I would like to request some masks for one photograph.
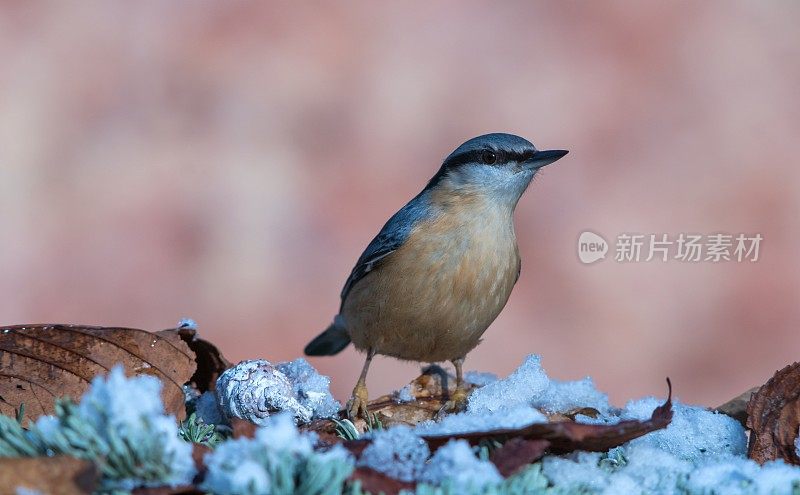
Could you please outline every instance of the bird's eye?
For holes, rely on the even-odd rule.
[[[481,160],[486,164],[493,164],[497,161],[497,157],[495,153],[493,151],[489,150],[484,150],[481,156]]]

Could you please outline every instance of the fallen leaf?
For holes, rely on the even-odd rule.
[[[196,486],[192,485],[182,485],[174,487],[168,486],[153,487],[139,488],[132,491],[132,495],[203,495],[207,493],[206,491],[200,489]]]
[[[216,381],[220,374],[233,365],[221,353],[217,347],[211,343],[198,337],[195,328],[179,327],[177,330],[181,338],[189,347],[195,356],[196,370],[189,381],[199,392],[212,391],[216,389]]]
[[[34,419],[41,415],[53,413],[54,399],[67,395],[78,400],[94,377],[106,373],[117,364],[122,364],[128,374],[156,376],[163,382],[162,397],[166,410],[182,420],[185,416],[183,385],[189,381],[196,371],[195,355],[181,336],[178,328],[153,333],[137,329],[51,324],[47,325],[24,325],[0,327],[0,413],[10,415],[23,403],[25,408],[26,417]]]
[[[0,464],[0,494],[17,494],[17,488],[22,488],[50,495],[84,495],[93,493],[97,480],[97,469],[92,462],[64,456],[54,457],[16,458],[4,458]]]
[[[794,443],[797,438],[800,425],[800,363],[794,363],[780,370],[751,396],[747,409],[747,427],[752,430],[748,450],[748,457],[759,463],[763,463],[772,460],[781,459],[791,464],[800,465],[800,457],[798,457]]]
[[[550,444],[550,451],[556,453],[566,453],[579,450],[603,452],[650,432],[664,428],[669,425],[673,415],[671,399],[672,389],[668,378],[669,393],[666,402],[654,410],[650,419],[642,421],[634,420],[623,421],[612,425],[584,424],[567,421],[548,423],[538,423],[515,429],[500,429],[452,435],[423,436],[432,451],[437,449],[452,439],[464,439],[475,445],[489,439],[508,439],[518,437],[530,440],[547,440]]]
[[[141,487],[133,490],[131,495],[202,495],[208,493],[194,484],[186,484],[188,485],[170,486],[146,487]],[[207,468],[204,463],[204,456],[213,450],[205,445],[195,443],[193,446],[192,456],[197,472],[193,482],[198,483],[205,475]]]
[[[405,490],[413,491],[415,487],[414,483],[400,481],[372,469],[363,467],[359,467],[354,470],[349,479],[352,482],[358,481],[362,492],[367,493],[382,493],[386,495],[396,495]]]
[[[258,427],[258,426],[251,422],[247,420],[239,418],[230,418],[232,430],[232,435],[234,439],[243,438],[253,438]]]
[[[543,457],[551,443],[546,440],[534,440],[516,437],[511,439],[491,453],[489,458],[492,463],[494,463],[500,473],[504,477],[511,476],[526,466],[534,462]]]

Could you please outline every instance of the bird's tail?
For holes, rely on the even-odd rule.
[[[349,335],[345,327],[342,316],[337,315],[331,325],[324,331],[310,342],[304,349],[304,353],[309,356],[324,356],[337,354],[350,344],[351,340]]]

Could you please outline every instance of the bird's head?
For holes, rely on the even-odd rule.
[[[433,177],[426,188],[468,194],[480,194],[494,201],[507,203],[513,207],[524,192],[539,169],[559,159],[568,153],[564,150],[539,151],[531,142],[518,136],[504,133],[492,133],[472,138],[461,145],[446,158],[437,174]]]

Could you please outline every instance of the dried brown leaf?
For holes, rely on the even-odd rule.
[[[182,327],[177,329],[180,336],[193,352],[195,356],[196,370],[189,381],[199,392],[212,391],[216,389],[216,381],[220,374],[233,365],[226,359],[215,345],[205,340],[198,337],[195,329],[191,328]]]
[[[543,457],[551,443],[546,440],[534,440],[517,437],[509,440],[504,444],[492,452],[490,456],[490,461],[494,463],[501,475],[505,477],[511,476],[526,466],[534,462]]]
[[[354,470],[348,481],[360,481],[362,491],[368,493],[382,493],[386,495],[396,495],[404,490],[414,490],[416,484],[397,480],[377,471],[363,467],[359,467]]]
[[[795,363],[780,370],[750,398],[747,409],[747,427],[752,430],[748,450],[748,456],[757,462],[762,463],[772,460],[781,459],[791,464],[800,465],[800,459],[797,454],[794,444],[800,425],[800,363]]]
[[[139,488],[132,491],[132,495],[205,495],[207,492],[193,485],[181,485],[174,487],[168,486]]]
[[[550,444],[550,451],[557,453],[565,453],[577,450],[603,452],[645,434],[668,426],[672,418],[671,385],[668,379],[669,393],[667,401],[653,411],[650,419],[642,421],[630,420],[611,425],[582,424],[571,421],[563,421],[551,423],[539,423],[516,429],[502,429],[453,435],[431,436],[423,437],[433,451],[454,438],[466,440],[475,445],[489,439],[508,439],[517,437],[532,440],[547,440]]]
[[[163,382],[162,397],[166,410],[181,419],[185,417],[183,385],[188,382],[196,371],[195,356],[176,328],[153,333],[137,329],[51,324],[0,327],[0,414],[12,415],[21,404],[25,405],[26,417],[32,418],[53,413],[54,399],[65,395],[78,399],[88,387],[93,377],[106,373],[117,364],[122,364],[128,374],[156,376]]]
[[[257,425],[247,420],[239,418],[230,418],[231,423],[232,431],[233,429],[232,435],[234,439],[243,438],[253,438],[258,427]]]
[[[9,494],[17,493],[16,488],[24,488],[34,491],[51,495],[84,495],[93,493],[97,481],[98,475],[95,465],[91,462],[70,457],[59,456],[55,457],[13,458],[3,459],[0,463],[0,493]]]

